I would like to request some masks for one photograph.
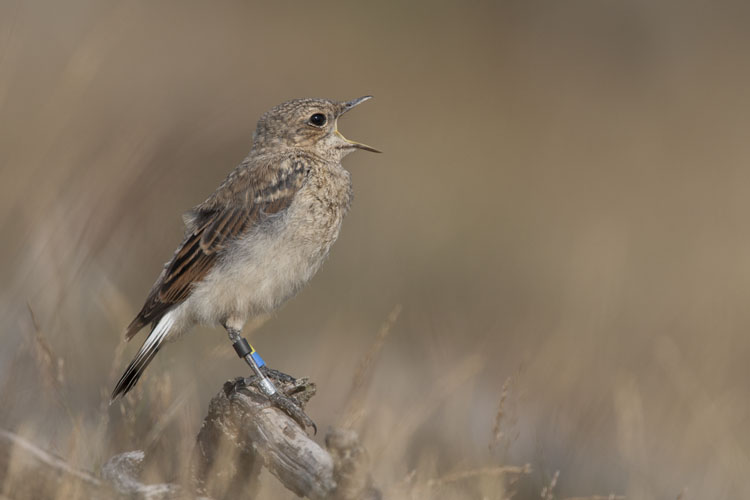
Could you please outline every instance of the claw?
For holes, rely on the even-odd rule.
[[[260,368],[263,373],[268,377],[282,383],[295,383],[297,379],[292,376],[277,370],[269,368],[266,364]]]
[[[316,436],[317,432],[317,426],[295,401],[291,398],[281,393],[277,392],[269,398],[274,405],[281,409],[291,417],[304,429],[308,427],[312,427]]]
[[[270,402],[290,416],[304,429],[311,427],[316,435],[317,433],[317,426],[303,410],[301,406],[291,395],[303,392],[307,390],[306,379],[295,379],[287,375],[272,369],[263,369],[265,376],[279,380],[279,375],[291,378],[292,386],[286,385],[283,392],[279,391],[270,396],[267,396]],[[261,379],[254,375],[244,379],[244,385],[258,388]]]

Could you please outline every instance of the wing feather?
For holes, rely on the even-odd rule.
[[[289,207],[296,193],[303,184],[309,169],[304,161],[298,159],[278,162],[267,162],[254,169],[246,164],[240,165],[208,200],[183,216],[187,229],[187,234],[171,260],[167,263],[148,296],[142,309],[126,330],[126,338],[130,339],[143,327],[158,320],[172,308],[189,297],[193,287],[205,277],[220,258],[227,245],[257,225],[269,215],[278,213]]]

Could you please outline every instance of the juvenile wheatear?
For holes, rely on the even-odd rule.
[[[303,287],[320,267],[338,236],[343,219],[349,209],[352,198],[351,174],[341,166],[342,158],[356,149],[379,152],[372,147],[344,138],[337,128],[337,118],[372,96],[366,96],[346,102],[318,99],[297,99],[280,104],[264,114],[258,122],[251,151],[210,197],[183,216],[186,228],[184,239],[154,284],[142,309],[125,331],[128,340],[147,325],[152,324],[151,332],[113,390],[112,399],[125,394],[135,385],[164,342],[178,338],[196,325],[223,325],[237,352],[253,369],[257,385],[268,397],[298,420],[308,425],[313,424],[296,404],[278,391],[266,375],[262,361],[240,333],[248,318],[273,311]]]

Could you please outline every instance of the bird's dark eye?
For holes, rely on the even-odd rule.
[[[322,127],[326,123],[327,119],[326,115],[325,115],[321,113],[315,113],[310,117],[309,122],[313,125],[318,127]]]

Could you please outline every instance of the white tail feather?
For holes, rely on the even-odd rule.
[[[150,333],[122,376],[118,382],[112,394],[113,402],[118,396],[126,394],[137,382],[148,365],[151,361],[162,344],[171,333],[175,323],[176,311],[171,311],[162,317],[155,327]]]

